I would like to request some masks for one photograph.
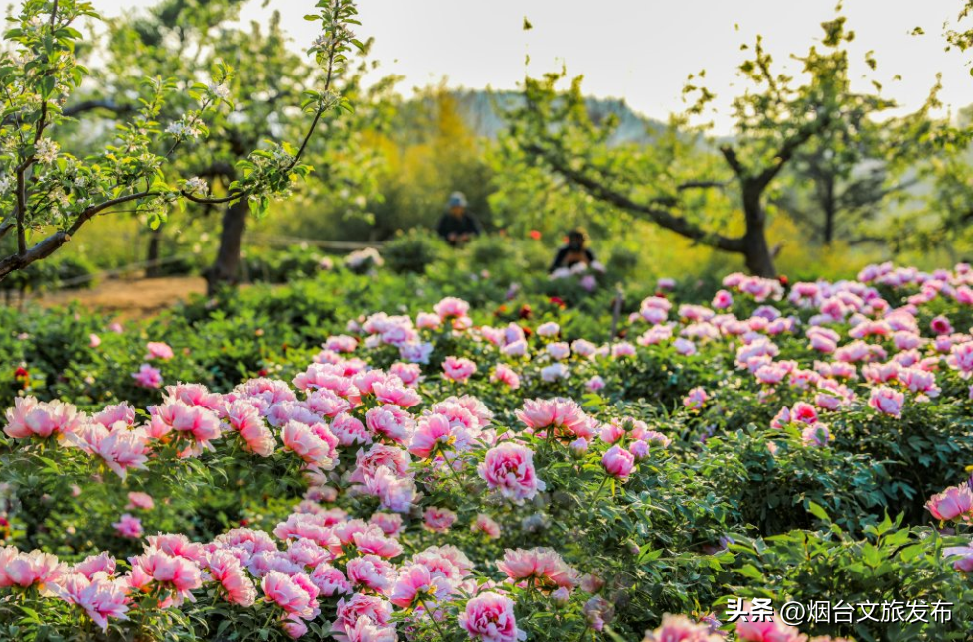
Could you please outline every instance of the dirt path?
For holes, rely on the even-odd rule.
[[[89,290],[70,290],[49,294],[35,299],[35,303],[44,306],[64,305],[76,300],[88,308],[116,314],[120,317],[129,319],[146,317],[172,306],[178,301],[188,299],[191,294],[204,294],[206,290],[206,281],[201,277],[164,277],[126,280],[108,280]]]

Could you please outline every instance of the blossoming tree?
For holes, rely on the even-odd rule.
[[[115,140],[100,150],[80,158],[61,148],[56,134],[71,122],[71,97],[92,73],[77,61],[76,49],[83,36],[75,27],[83,17],[100,19],[90,2],[26,0],[4,39],[9,46],[0,59],[0,102],[4,110],[0,126],[0,236],[16,235],[16,250],[0,258],[0,279],[54,253],[94,217],[126,209],[148,216],[154,226],[164,221],[169,211],[193,203],[213,206],[244,204],[258,216],[266,212],[273,198],[287,193],[294,183],[308,176],[313,167],[301,161],[321,121],[330,113],[351,110],[350,101],[335,90],[335,80],[346,66],[350,50],[364,48],[349,29],[357,13],[353,0],[319,0],[317,13],[306,17],[320,23],[324,34],[307,50],[321,72],[319,85],[302,91],[299,107],[309,121],[302,136],[294,142],[264,141],[234,163],[230,179],[220,196],[212,194],[204,178],[173,173],[181,157],[193,153],[196,141],[209,137],[211,123],[233,108],[230,87],[237,72],[225,60],[214,61],[208,83],[192,76],[180,79],[158,76],[144,78],[139,89],[137,110],[117,123]],[[192,99],[185,112],[170,122],[159,122],[166,104],[182,91]]]

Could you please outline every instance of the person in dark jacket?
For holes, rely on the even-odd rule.
[[[460,192],[455,192],[450,196],[446,210],[438,224],[437,229],[438,235],[453,246],[461,245],[483,233],[480,223],[467,209],[467,202],[465,196]]]
[[[568,242],[558,249],[556,256],[549,270],[549,273],[561,268],[570,268],[579,263],[589,266],[594,262],[595,258],[593,253],[587,246],[588,241],[586,232],[582,228],[577,228],[568,233]]]

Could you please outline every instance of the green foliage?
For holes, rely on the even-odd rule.
[[[443,242],[429,234],[414,228],[407,233],[398,232],[394,238],[383,246],[382,255],[388,267],[392,272],[399,273],[411,272],[417,274],[422,274],[430,264],[436,261],[447,248]]]

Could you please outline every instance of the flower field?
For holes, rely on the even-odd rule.
[[[793,283],[732,274],[715,288],[664,280],[614,318],[610,292],[593,292],[595,275],[582,275],[569,294],[500,288],[486,275],[454,288],[338,270],[289,291],[241,293],[231,307],[202,300],[169,317],[124,326],[92,313],[7,313],[0,353],[15,372],[4,374],[0,484],[0,640],[238,640],[331,639],[343,642],[572,640],[796,642],[800,640],[969,640],[973,617],[973,491],[969,465],[973,464],[973,269],[964,264],[930,273],[884,264],[867,267],[854,281]]]

